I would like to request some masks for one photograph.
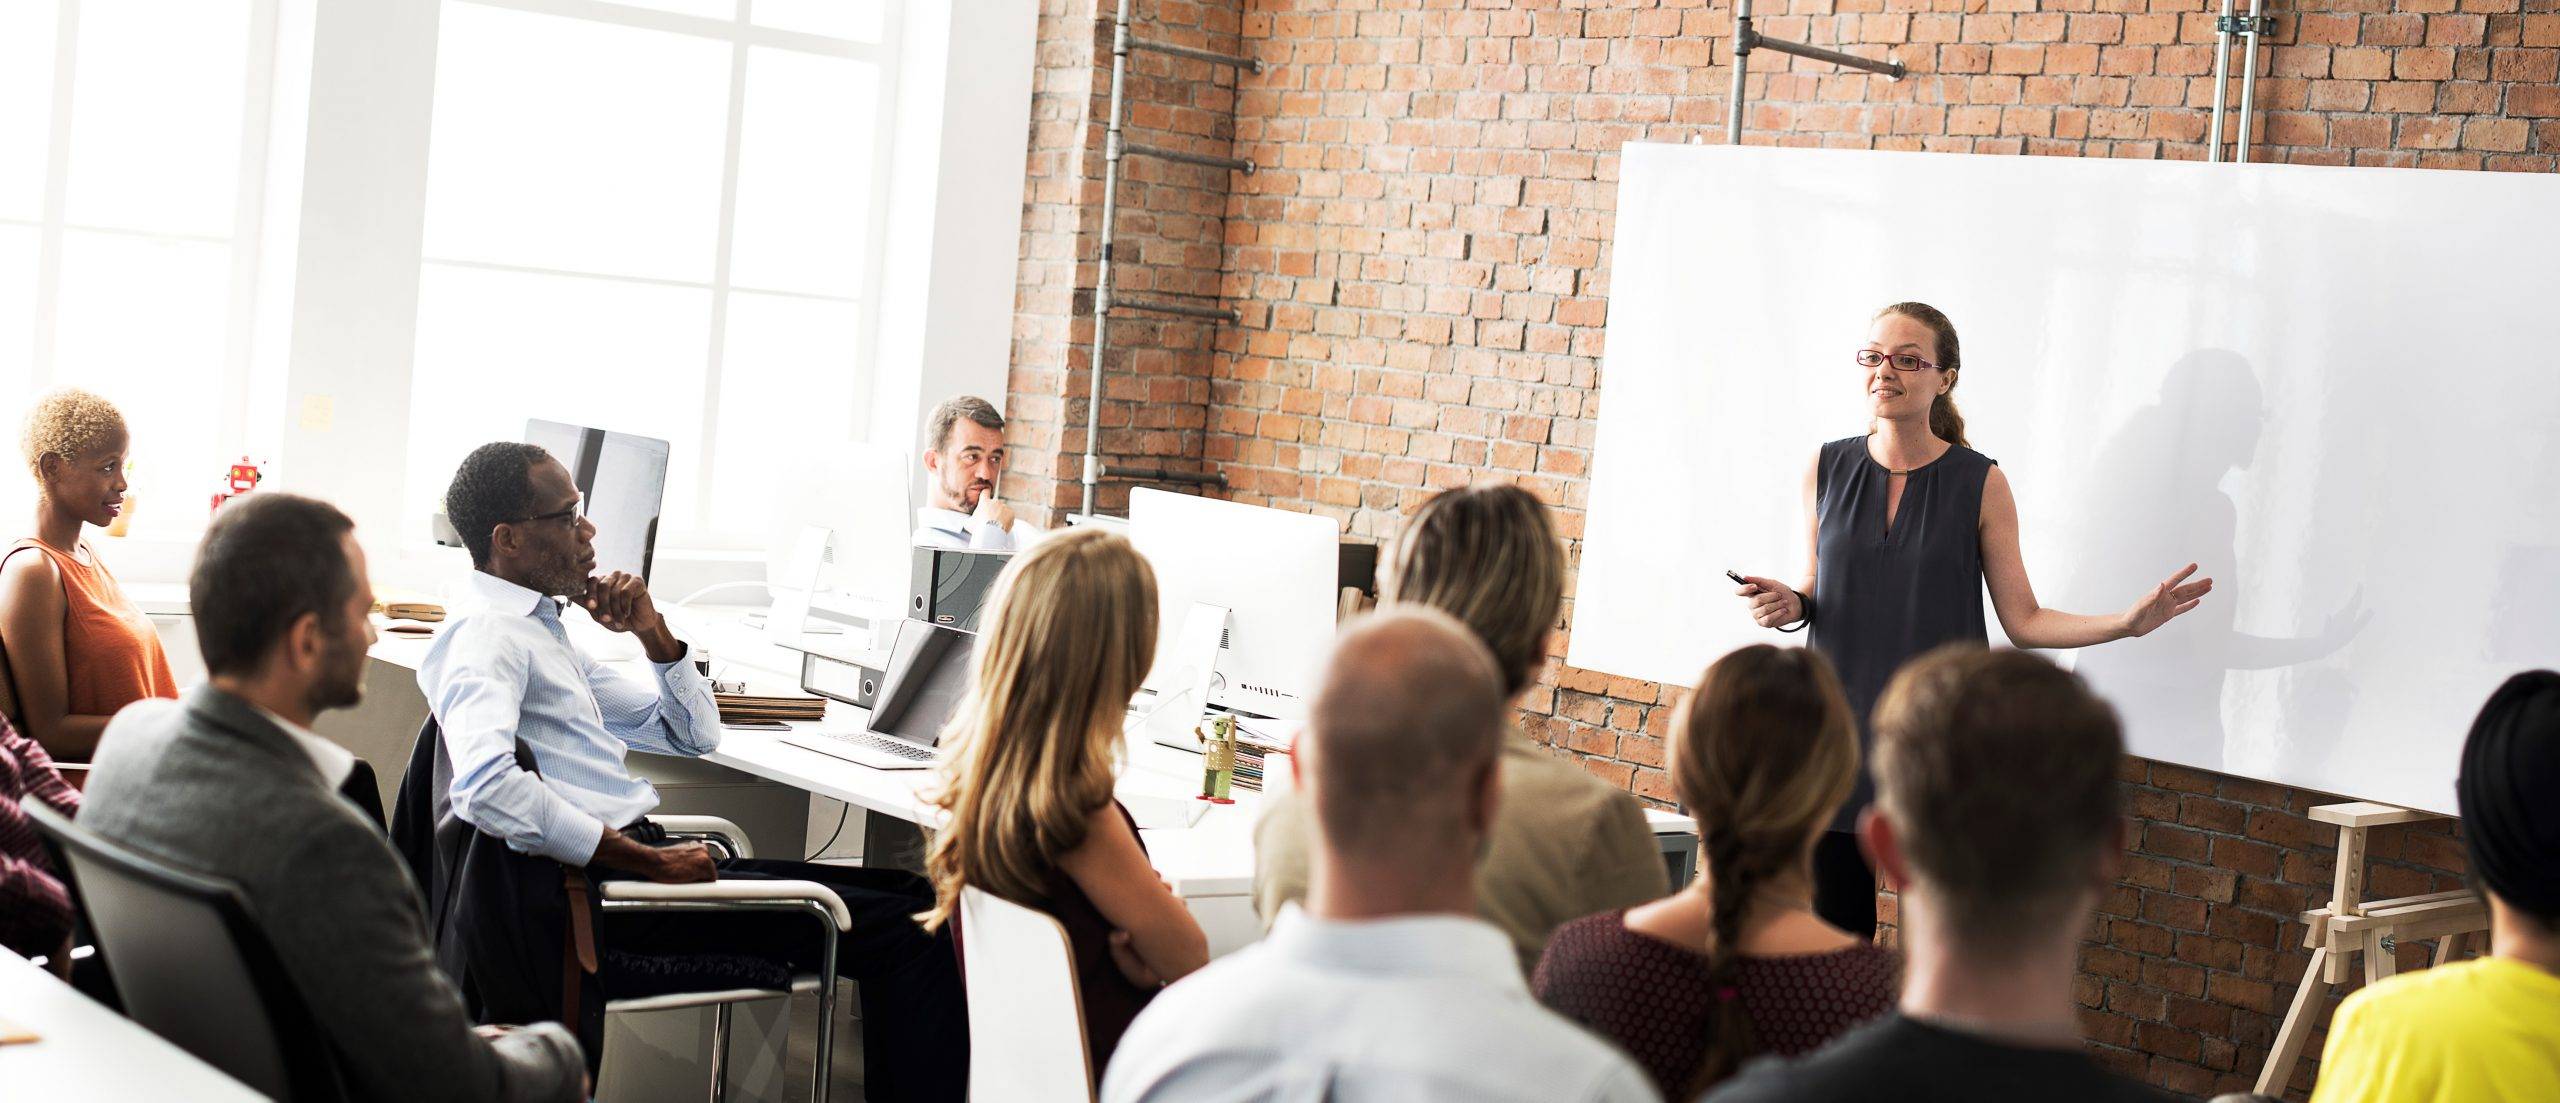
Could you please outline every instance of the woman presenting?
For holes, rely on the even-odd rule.
[[[2186,581],[2198,568],[2190,563],[2118,614],[2085,616],[2040,606],[2020,553],[2018,510],[2008,481],[1994,461],[1968,447],[1952,396],[1962,363],[1957,334],[1945,314],[1923,303],[1898,303],[1880,311],[1856,360],[1873,417],[1871,433],[1824,444],[1807,473],[1804,490],[1812,525],[1809,560],[1801,586],[1746,575],[1739,591],[1755,624],[1789,630],[1811,625],[1811,643],[1837,666],[1866,747],[1873,745],[1868,716],[1892,674],[1907,660],[1945,642],[1987,640],[1980,589],[1986,582],[2003,631],[2020,648],[2076,648],[2145,634],[2196,606],[2212,580]],[[1857,817],[1873,793],[1863,770],[1855,790],[1815,847],[1816,909],[1825,921],[1853,933],[1873,933],[1876,883],[1854,835]]]

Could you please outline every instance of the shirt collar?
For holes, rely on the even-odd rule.
[[[306,729],[263,707],[251,703],[251,707],[262,717],[287,734],[309,758],[332,788],[342,785],[352,770],[355,759],[352,753],[336,743]]]
[[[1453,978],[1509,990],[1527,991],[1510,938],[1499,929],[1476,917],[1444,913],[1417,914],[1365,920],[1330,920],[1311,917],[1295,902],[1283,905],[1266,939],[1275,953],[1300,962],[1376,976]]]
[[[542,606],[549,604],[547,596],[499,577],[486,571],[474,569],[467,577],[466,586],[470,598],[484,612],[509,616],[524,616],[536,614]]]
[[[917,517],[919,527],[954,532],[965,532],[973,515],[957,511],[927,506],[918,508]]]

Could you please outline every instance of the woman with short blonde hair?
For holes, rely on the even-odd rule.
[[[1158,988],[1207,963],[1206,935],[1150,865],[1134,820],[1112,797],[1125,711],[1152,663],[1158,601],[1151,569],[1128,541],[1088,528],[1050,537],[1013,559],[1002,574],[976,648],[974,684],[951,722],[945,743],[954,747],[934,802],[947,814],[926,862],[936,891],[935,907],[921,918],[929,930],[955,921],[963,885],[1051,914],[1068,931],[1083,1007],[1092,1072],[1098,1079],[1121,1035]],[[956,930],[965,960],[966,930]]]
[[[176,684],[155,628],[123,592],[84,536],[85,526],[109,527],[126,508],[124,467],[130,439],[125,420],[111,402],[84,391],[63,388],[38,398],[26,420],[21,453],[40,489],[33,535],[15,542],[0,560],[0,654],[5,654],[9,701],[25,731],[62,762],[88,761],[109,719],[121,708],[145,697],[176,697]]]

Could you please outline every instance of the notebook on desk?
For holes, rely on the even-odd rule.
[[[975,634],[919,620],[901,620],[876,700],[862,729],[795,730],[780,737],[785,743],[881,770],[925,769],[937,763],[943,730],[969,687],[974,656]]]

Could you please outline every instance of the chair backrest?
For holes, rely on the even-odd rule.
[[[974,1100],[1090,1102],[1095,1095],[1072,953],[1063,927],[1051,916],[964,885],[959,911],[971,1048],[969,1096]]]
[[[183,870],[98,836],[29,797],[21,805],[65,860],[86,915],[110,967],[129,1018],[264,1095],[297,1103],[343,1098],[333,1056],[236,885]]]

